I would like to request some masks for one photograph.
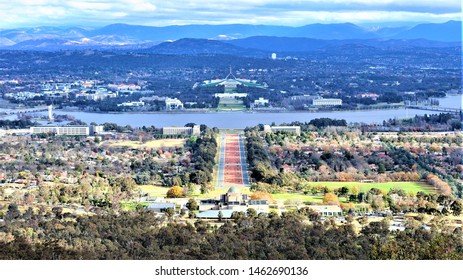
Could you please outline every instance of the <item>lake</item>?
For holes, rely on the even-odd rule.
[[[288,123],[296,121],[303,122],[308,122],[313,119],[318,118],[325,118],[344,119],[349,123],[381,124],[385,120],[393,118],[408,118],[416,115],[435,114],[439,112],[410,109],[395,109],[391,110],[348,111],[328,112],[291,112],[283,113],[261,112],[219,112],[197,113],[93,113],[76,111],[54,110],[58,114],[69,114],[89,124],[93,122],[100,124],[107,122],[117,123],[119,125],[130,125],[134,127],[149,126],[154,125],[155,127],[174,126],[183,126],[187,123],[205,124],[210,127],[227,128],[243,128],[260,124],[274,124]],[[439,99],[441,107],[461,108],[461,95],[449,96]],[[5,117],[11,119],[17,118],[14,115]],[[46,111],[40,114],[47,115]]]
[[[270,124],[274,122],[275,124],[288,123],[295,121],[306,122],[316,118],[325,118],[344,119],[349,123],[357,123],[380,124],[385,120],[392,118],[405,118],[417,115],[430,114],[439,112],[426,111],[410,109],[395,109],[393,110],[355,111],[327,112],[317,112],[313,113],[307,112],[273,113],[229,112],[189,113],[93,113],[70,111],[56,110],[56,114],[69,114],[87,123],[95,122],[99,124],[107,122],[117,123],[119,125],[129,125],[133,127],[149,126],[154,125],[155,127],[174,126],[183,126],[187,123],[205,124],[210,127],[227,128],[243,128],[260,124]]]

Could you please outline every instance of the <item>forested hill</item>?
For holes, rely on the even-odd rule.
[[[244,213],[235,215],[233,221],[228,221],[218,228],[198,220],[194,224],[172,223],[164,224],[150,212],[137,212],[79,217],[75,220],[58,211],[54,213],[56,219],[49,220],[28,211],[22,216],[14,215],[13,209],[9,209],[6,216],[7,223],[0,228],[4,237],[0,243],[0,259],[200,259],[302,259],[329,260],[352,259],[356,260],[371,259],[463,259],[463,242],[461,228],[452,231],[425,231],[419,222],[410,221],[403,232],[389,232],[388,222],[372,222],[357,235],[348,219],[347,224],[339,226],[330,221],[321,222],[315,213],[304,208],[295,213],[284,213],[281,217],[272,214],[246,217]],[[24,228],[33,228],[32,235]]]

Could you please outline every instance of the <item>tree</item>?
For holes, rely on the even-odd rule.
[[[323,202],[324,204],[335,205],[339,205],[339,201],[337,196],[333,193],[329,192],[324,195]]]
[[[172,208],[170,207],[165,210],[166,215],[168,218],[172,218],[174,216],[175,212],[176,211]]]
[[[218,220],[221,221],[222,221],[223,215],[222,211],[219,211],[218,214]]]
[[[8,208],[5,219],[6,218],[8,220],[12,220],[18,218],[21,214],[18,208],[17,204],[13,203],[9,205]]]
[[[456,200],[457,201],[454,201],[450,207],[450,209],[451,209],[454,216],[460,216],[462,212],[463,209],[462,204],[460,201]]]
[[[183,188],[182,188],[178,186],[173,186],[175,187],[172,187],[167,191],[166,196],[169,198],[179,198],[184,196],[184,192]]]
[[[62,217],[63,212],[63,208],[61,207],[60,207],[56,206],[58,207],[54,207],[53,206],[52,211],[55,215],[56,218],[61,219]]]
[[[187,203],[186,206],[189,211],[193,211],[198,210],[198,204],[196,200],[192,198],[190,198]]]
[[[253,200],[267,200],[269,202],[273,202],[273,198],[271,194],[267,192],[257,191],[253,193],[252,193],[250,197],[252,201]]]
[[[249,218],[253,218],[257,216],[257,212],[256,210],[252,208],[248,208],[247,211],[247,215]]]
[[[343,186],[340,190],[340,192],[339,190],[340,195],[345,196],[349,193],[349,188],[345,186]]]
[[[309,207],[303,207],[298,210],[298,212],[309,219],[309,221],[314,222],[319,222],[321,217],[320,218],[320,214]]]

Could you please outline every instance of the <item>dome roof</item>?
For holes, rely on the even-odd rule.
[[[230,187],[227,192],[228,193],[240,193],[239,189],[236,187]]]

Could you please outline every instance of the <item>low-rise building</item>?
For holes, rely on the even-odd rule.
[[[363,93],[361,94],[357,94],[356,97],[361,98],[369,98],[373,100],[377,100],[379,97],[379,95],[378,94],[370,93]]]
[[[200,135],[200,126],[198,125],[196,125],[192,127],[163,127],[162,130],[162,134],[165,135],[177,135],[181,134],[192,135]]]
[[[201,200],[199,204],[199,211],[201,212],[225,210],[231,210],[239,212],[246,212],[250,208],[254,209],[258,213],[269,213],[269,204],[267,200],[253,200],[249,198],[247,194],[240,193],[239,189],[235,187],[232,187],[228,189],[227,193],[221,195],[219,199],[209,199]],[[213,212],[216,214],[218,212]]]
[[[300,126],[276,126],[264,125],[264,132],[270,132],[274,133],[280,131],[284,131],[293,132],[298,135],[299,135],[301,134],[301,130]]]
[[[308,207],[318,213],[320,216],[325,217],[331,217],[342,216],[342,210],[340,206],[336,205],[309,205]]]
[[[183,103],[178,99],[176,98],[166,98],[165,103],[166,106],[166,110],[171,111],[169,110],[174,110],[183,109],[184,107]]]
[[[264,99],[263,97],[258,98],[260,99],[254,100],[254,106],[265,106],[269,104],[269,100],[268,99]]]
[[[341,106],[342,104],[342,99],[328,98],[320,98],[318,99],[313,99],[313,106]]]
[[[170,208],[174,210],[175,212],[176,208],[176,204],[172,203],[150,203],[149,205],[145,207],[145,209],[159,213],[164,213]]]
[[[92,135],[99,134],[103,132],[103,126],[39,126],[35,127],[30,127],[30,134],[50,133],[54,133],[57,135],[80,136],[87,136]]]
[[[140,107],[145,105],[146,104],[142,101],[134,101],[130,102],[124,102],[121,104],[116,105],[119,107],[123,106],[121,107]]]

